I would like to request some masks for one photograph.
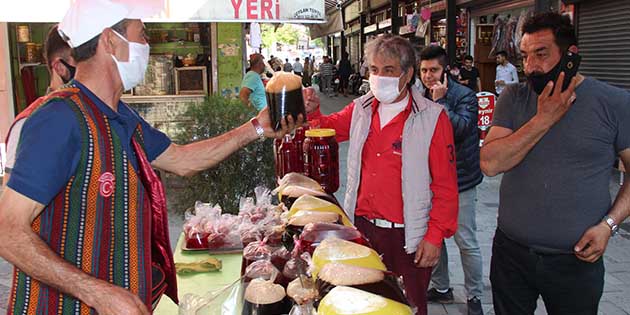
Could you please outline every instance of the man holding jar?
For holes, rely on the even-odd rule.
[[[427,314],[426,293],[432,268],[438,261],[443,239],[453,235],[457,227],[458,198],[453,135],[452,126],[443,107],[423,97],[419,89],[413,86],[416,63],[415,52],[409,42],[402,37],[386,34],[370,42],[366,48],[366,55],[369,66],[371,92],[355,100],[339,112],[324,117],[319,110],[319,101],[312,90],[306,89],[306,107],[311,126],[335,129],[337,141],[349,141],[347,190],[345,196],[344,209],[357,227],[370,241],[376,251],[380,253],[388,269],[402,276],[409,301],[419,314]]]

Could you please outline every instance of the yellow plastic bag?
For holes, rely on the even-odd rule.
[[[404,304],[370,293],[355,288],[339,286],[332,289],[321,301],[318,308],[317,315],[412,315],[412,311],[410,307]]]
[[[336,205],[330,202],[323,200],[319,198],[307,195],[303,195],[296,200],[293,204],[288,214],[289,219],[299,211],[314,211],[331,212],[339,214],[342,222],[344,226],[355,227],[353,225],[344,211]]]
[[[356,243],[336,238],[331,238],[323,240],[313,253],[313,276],[316,277],[320,269],[328,263],[334,262],[356,266],[381,270],[386,271],[387,269],[377,252],[370,248]]]

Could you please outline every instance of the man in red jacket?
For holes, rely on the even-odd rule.
[[[320,114],[318,97],[307,97],[306,105],[309,121],[312,126],[335,129],[337,141],[349,141],[347,190],[344,201],[344,209],[360,231],[368,238],[376,251],[381,254],[388,269],[402,276],[409,301],[417,310],[417,314],[427,314],[426,293],[432,269],[438,261],[443,239],[453,235],[457,227],[458,191],[452,127],[447,114],[442,106],[423,97],[419,89],[413,85],[416,63],[414,51],[408,41],[398,36],[383,35],[369,43],[366,52],[370,74],[370,93],[355,100],[339,112],[326,116]],[[311,95],[315,92],[309,89],[306,93]]]

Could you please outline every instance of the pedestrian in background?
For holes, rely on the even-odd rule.
[[[294,74],[301,76],[304,68],[302,64],[300,62],[300,58],[296,58],[295,61],[295,63],[293,63],[293,70]]]
[[[520,47],[527,83],[509,85],[503,89],[497,103],[492,125],[481,150],[481,168],[486,175],[493,176],[502,173],[497,231],[494,237],[490,270],[495,315],[533,315],[540,295],[549,314],[596,315],[604,287],[605,266],[603,256],[610,238],[618,231],[618,225],[630,215],[630,192],[628,179],[612,203],[609,188],[610,177],[617,155],[628,169],[630,164],[630,95],[627,91],[579,74],[570,79],[564,71],[562,59],[577,52],[577,38],[569,17],[554,13],[539,13],[525,21]]]
[[[352,67],[350,62],[348,58],[348,52],[343,52],[341,58],[338,63],[337,67],[340,83],[339,89],[342,94],[343,92],[344,97],[348,97],[349,82],[349,78],[352,73]]]
[[[285,61],[285,63],[283,67],[283,71],[288,72],[289,72],[293,71],[293,67],[291,63],[290,63],[288,58],[286,58]]]
[[[464,273],[465,286],[467,297],[467,315],[483,315],[481,300],[483,293],[483,283],[482,256],[477,238],[476,223],[476,211],[477,191],[476,186],[482,182],[483,176],[479,164],[479,140],[477,128],[477,116],[478,104],[475,92],[467,87],[458,83],[447,75],[448,55],[442,47],[434,45],[424,48],[420,54],[420,77],[423,85],[425,97],[444,106],[453,128],[457,170],[459,205],[457,230],[454,237],[455,243],[459,249]],[[433,270],[432,277],[433,288],[427,292],[427,299],[432,302],[445,303],[454,303],[453,291],[450,285],[447,248],[443,243],[439,261]]]
[[[507,53],[504,51],[500,51],[496,53],[496,59],[497,65],[496,70],[495,89],[498,97],[500,95],[507,85],[512,84],[520,82],[519,81],[517,70],[515,66],[508,61],[507,57]]]
[[[310,57],[306,57],[304,63],[304,68],[302,81],[304,86],[309,88],[312,84],[312,80],[311,78],[314,72],[313,65],[311,60]]]
[[[474,60],[472,56],[466,55],[464,59],[463,67],[460,67],[460,79],[459,83],[463,84],[475,92],[480,92],[482,88],[481,89],[481,84],[480,75],[478,69],[474,65]]]
[[[333,70],[334,66],[328,56],[324,56],[323,61],[319,68],[320,77],[322,84],[323,89],[323,93],[327,96],[332,97],[334,92],[332,85],[334,72]]]
[[[259,111],[267,106],[267,101],[265,92],[265,88],[262,81],[261,75],[265,70],[265,65],[263,57],[261,54],[256,53],[251,55],[250,56],[250,70],[245,75],[241,84],[241,89],[239,94],[239,98],[243,104],[251,106]]]

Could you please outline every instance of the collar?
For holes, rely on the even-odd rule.
[[[115,111],[105,103],[89,89],[77,80],[73,80],[68,83],[68,86],[78,87],[84,94],[92,100],[92,101],[103,114],[110,119],[121,120],[129,120],[133,118],[132,112],[123,101],[119,101],[118,106],[118,111]]]

